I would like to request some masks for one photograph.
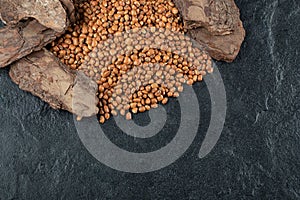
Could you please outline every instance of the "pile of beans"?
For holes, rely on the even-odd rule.
[[[97,82],[99,86],[99,120],[102,124],[113,115],[122,114],[128,119],[132,119],[132,113],[144,112],[157,107],[159,103],[166,104],[171,97],[178,97],[183,90],[183,84],[191,85],[197,81],[201,81],[204,75],[213,71],[211,59],[205,52],[195,46],[189,37],[185,36],[184,31],[177,8],[171,0],[100,0],[81,3],[76,5],[78,13],[78,19],[76,24],[69,28],[66,34],[52,43],[51,51],[64,63],[72,69],[80,70]]]

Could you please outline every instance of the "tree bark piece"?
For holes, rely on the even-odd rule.
[[[11,65],[10,76],[15,83],[19,85],[20,89],[30,92],[34,95],[37,96],[49,104],[53,109],[63,109],[82,117],[87,117],[92,116],[98,113],[98,107],[97,109],[98,99],[96,95],[98,87],[96,83],[83,75],[83,73],[76,73],[67,69],[55,56],[46,49],[42,49],[41,51],[35,52]]]
[[[38,0],[40,1],[32,0],[0,0],[0,17],[6,25],[5,27],[0,29],[0,68],[4,67],[34,51],[37,51],[41,49],[47,44],[53,41],[57,37],[61,35],[67,28],[69,24],[68,14],[74,21],[74,6],[71,0]]]
[[[18,0],[1,0],[0,3],[1,5],[0,10],[0,14],[2,21],[8,25],[15,25],[19,23],[23,19],[33,18],[37,20],[40,24],[44,26],[54,30],[57,32],[62,32],[66,29],[67,16],[66,12],[64,8],[59,0]]]
[[[50,29],[39,24],[36,20],[32,20],[24,23],[20,23],[17,27],[12,28],[11,26],[6,26],[0,30],[0,68],[4,67],[21,58],[31,53],[31,52],[39,50],[43,48],[43,46],[55,40],[57,33]]]
[[[245,36],[245,31],[242,23],[240,19],[240,13],[238,8],[234,2],[234,0],[174,0],[174,1],[182,16],[185,28],[188,29],[189,35],[203,46],[212,57],[218,60],[223,60],[231,63],[237,56]]]

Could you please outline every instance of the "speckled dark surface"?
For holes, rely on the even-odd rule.
[[[0,199],[132,199],[300,199],[300,54],[300,0],[236,0],[237,4],[241,10],[241,15],[247,34],[239,56],[233,64],[217,63],[225,84],[228,101],[228,110],[225,126],[220,139],[211,153],[203,159],[196,158],[208,121],[204,117],[209,114],[209,102],[204,82],[195,86],[195,90],[199,92],[199,97],[203,106],[201,114],[202,119],[198,136],[187,152],[175,163],[161,170],[145,174],[131,174],[119,172],[109,168],[95,160],[81,143],[74,126],[72,115],[66,112],[53,110],[37,98],[21,90],[9,80],[8,69],[0,69]],[[173,131],[166,129],[165,140],[170,140],[169,135]],[[117,135],[111,134],[116,143],[122,142]],[[175,99],[169,106],[177,107]],[[164,139],[162,134],[160,142]]]

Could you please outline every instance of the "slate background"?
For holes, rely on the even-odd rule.
[[[218,62],[218,67],[223,77],[228,99],[228,109],[225,127],[216,146],[208,156],[200,160],[197,155],[207,127],[209,112],[209,97],[205,87],[205,83],[197,84],[194,89],[199,92],[199,101],[202,106],[201,123],[197,138],[183,157],[168,167],[152,173],[142,174],[131,174],[115,171],[98,162],[88,152],[81,143],[75,129],[72,115],[66,112],[53,110],[39,99],[21,90],[9,80],[8,69],[0,69],[0,199],[106,199],[300,199],[300,70],[299,65],[300,36],[300,0],[235,0],[241,11],[241,15],[247,34],[239,56],[234,63],[229,64]],[[158,143],[162,143],[172,135],[175,126],[170,125],[160,137]],[[116,142],[122,143],[118,135],[107,132]],[[176,107],[176,100],[172,100],[168,107]],[[142,115],[136,118],[141,121],[147,115]],[[110,122],[105,126],[109,129],[114,123]],[[171,115],[176,121],[177,115]],[[136,142],[136,146],[143,144]]]

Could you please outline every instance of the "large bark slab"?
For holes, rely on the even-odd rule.
[[[34,95],[37,96],[49,104],[53,109],[63,109],[82,117],[87,117],[92,116],[98,113],[98,107],[97,109],[98,100],[96,96],[98,87],[96,83],[83,75],[83,73],[79,73],[75,74],[74,72],[69,70],[51,53],[47,50],[44,49],[34,53],[18,61],[11,65],[10,76],[15,83],[19,85],[20,89],[30,92]]]
[[[189,35],[203,46],[212,57],[218,60],[223,60],[228,62],[232,62],[235,59],[239,52],[240,48],[245,36],[245,31],[242,23],[240,19],[240,13],[238,8],[234,2],[234,0],[173,0],[180,11],[183,19],[185,28],[188,29]]]
[[[42,49],[47,44],[53,41],[57,37],[61,35],[67,28],[69,24],[69,17],[74,21],[74,6],[71,0],[27,0],[0,0],[0,17],[7,27],[0,29],[0,68],[4,67],[21,58],[33,52]]]
[[[58,33],[53,30],[39,24],[36,20],[32,20],[24,23],[20,23],[17,27],[6,26],[0,30],[0,68],[4,67],[21,58],[35,51],[42,49],[44,45],[45,45],[54,40],[55,40],[56,36]]]
[[[59,0],[5,0],[1,0],[0,3],[1,5],[0,10],[0,14],[2,21],[8,25],[18,24],[20,20],[24,19],[33,18],[37,20],[40,24],[53,30],[57,32],[62,32],[66,28],[66,24],[67,18],[66,12],[63,6]]]

